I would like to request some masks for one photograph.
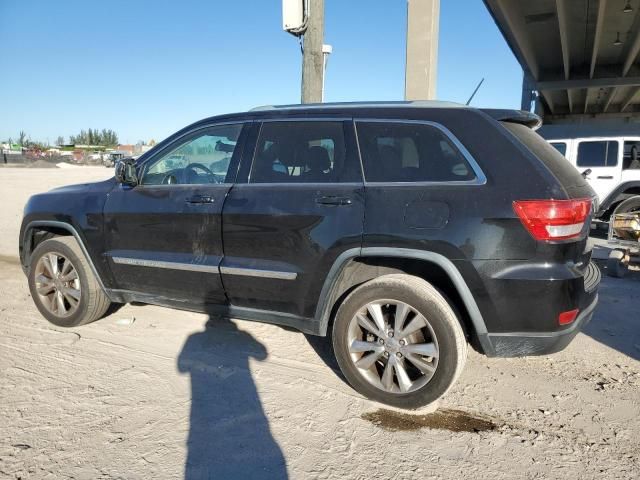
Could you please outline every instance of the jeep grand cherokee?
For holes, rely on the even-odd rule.
[[[597,301],[599,270],[590,260],[591,248],[587,240],[595,194],[574,168],[534,132],[540,118],[527,112],[477,109],[438,101],[268,107],[205,119],[177,132],[135,161],[127,158],[117,163],[115,178],[98,183],[69,186],[31,197],[26,207],[20,235],[20,255],[35,305],[51,323],[72,328],[101,318],[111,303],[142,302],[290,326],[312,335],[330,335],[338,364],[353,387],[367,397],[403,408],[415,408],[434,401],[450,388],[463,368],[468,344],[489,356],[543,355],[563,349],[591,317]]]

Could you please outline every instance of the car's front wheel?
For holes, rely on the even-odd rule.
[[[89,323],[103,316],[111,303],[99,284],[76,240],[72,237],[56,237],[42,242],[36,247],[31,256],[28,280],[31,295],[38,310],[49,322],[62,327],[74,327]]]
[[[447,301],[439,291],[423,279],[411,275],[393,274],[376,278],[360,286],[350,293],[337,311],[333,329],[333,345],[338,363],[347,380],[357,391],[374,400],[401,408],[414,409],[434,402],[447,392],[462,371],[467,356],[467,343],[457,316]]]

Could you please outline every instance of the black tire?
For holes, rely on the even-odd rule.
[[[337,361],[346,379],[356,391],[373,400],[396,407],[407,409],[415,409],[433,403],[445,394],[455,382],[463,369],[467,355],[467,343],[459,320],[451,306],[439,291],[423,279],[413,276],[401,274],[392,274],[379,277],[363,284],[349,294],[337,311],[333,327],[333,346]],[[437,340],[439,351],[437,368],[428,382],[417,390],[404,393],[387,392],[371,384],[359,371],[349,353],[348,330],[351,321],[359,310],[369,303],[381,299],[394,300],[405,303],[426,318]]]
[[[110,306],[110,301],[102,289],[80,247],[74,237],[57,237],[41,242],[31,254],[30,265],[28,276],[28,281],[30,292],[36,306],[42,315],[51,323],[61,327],[74,327],[90,323],[102,317]],[[67,316],[59,316],[50,311],[45,305],[37,291],[35,274],[37,262],[47,253],[57,253],[69,260],[77,272],[80,285],[80,299],[74,312]]]
[[[607,274],[612,277],[618,278],[622,278],[627,275],[628,270],[627,265],[625,262],[625,251],[617,249],[611,251],[608,258],[607,263]]]

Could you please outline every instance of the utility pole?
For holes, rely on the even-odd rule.
[[[322,102],[323,88],[324,66],[323,40],[324,38],[324,0],[308,0],[309,7],[307,28],[304,35],[303,46],[302,88],[301,103],[318,103]]]

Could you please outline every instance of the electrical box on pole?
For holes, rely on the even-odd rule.
[[[282,0],[282,10],[283,30],[296,36],[304,34],[307,26],[308,12],[308,0]]]

